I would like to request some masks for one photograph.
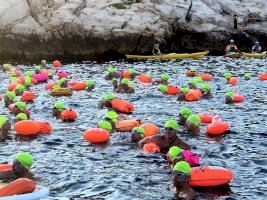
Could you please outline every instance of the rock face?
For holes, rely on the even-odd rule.
[[[93,59],[129,53],[143,53],[152,49],[154,42],[160,42],[163,51],[192,51],[210,49],[221,52],[230,38],[234,38],[239,46],[249,49],[253,41],[258,40],[267,46],[267,0],[193,0],[190,7],[191,0],[98,0],[0,0],[0,57],[11,56],[33,58],[48,58],[52,55],[74,57],[84,59]],[[238,21],[238,29],[233,29],[233,15],[237,15]]]

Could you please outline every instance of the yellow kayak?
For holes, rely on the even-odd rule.
[[[203,51],[205,52],[191,53],[185,53],[181,54],[173,53],[161,55],[152,55],[148,56],[136,55],[127,55],[125,56],[129,59],[179,59],[196,58],[201,58],[208,54],[210,52],[208,51]]]
[[[241,56],[241,54],[239,53],[229,53],[225,54],[225,57],[234,58],[240,58]]]
[[[243,57],[249,57],[258,58],[262,58],[266,56],[266,52],[262,52],[264,53],[243,53]]]

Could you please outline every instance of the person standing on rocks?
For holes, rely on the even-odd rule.
[[[237,15],[234,15],[234,29],[237,29]]]
[[[153,55],[161,55],[161,52],[159,48],[159,43],[155,44],[152,51]]]

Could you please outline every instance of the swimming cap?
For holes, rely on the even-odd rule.
[[[198,82],[196,79],[192,79],[188,82],[191,84],[195,86],[197,86]]]
[[[121,80],[121,84],[128,85],[129,81],[129,79],[128,78],[124,78]]]
[[[189,92],[189,88],[187,87],[182,87],[181,90],[183,94],[185,94]]]
[[[131,81],[129,81],[128,86],[132,88],[134,87],[134,83]]]
[[[233,101],[234,97],[234,92],[230,91],[226,93],[226,96],[230,97]]]
[[[174,146],[170,148],[168,152],[169,156],[171,159],[172,160],[179,155],[182,151],[182,149],[177,146]]]
[[[41,66],[37,65],[36,67],[35,65],[35,70],[41,70]]]
[[[19,84],[16,86],[16,90],[19,91],[24,91],[25,89],[25,87],[23,85]]]
[[[28,118],[26,114],[24,113],[20,113],[15,117],[18,119],[23,120],[27,120]]]
[[[113,78],[112,81],[112,82],[117,81],[119,80],[117,78]]]
[[[31,77],[30,76],[26,76],[25,79],[25,84],[26,86],[30,86],[31,84]]]
[[[41,60],[41,64],[47,65],[45,64],[47,63],[46,60]]]
[[[179,161],[181,162],[176,163],[174,167],[173,166],[173,171],[177,172],[181,172],[185,174],[188,174],[189,176],[190,172],[190,167],[189,163],[188,163],[184,161]]]
[[[199,126],[201,124],[201,120],[199,116],[194,114],[191,114],[187,119],[189,122],[197,126]]]
[[[137,132],[138,133],[143,137],[144,137],[145,132],[144,128],[140,127],[134,127],[136,128],[132,129],[133,132]]]
[[[176,130],[178,130],[178,122],[177,124],[176,120],[168,120],[165,124],[165,128],[172,128]]]
[[[192,111],[188,108],[184,107],[186,108],[182,108],[179,113],[180,114],[185,117],[188,118],[192,113]]]
[[[68,79],[64,77],[58,80],[57,81],[58,84],[60,85]]]
[[[17,77],[10,77],[10,81],[17,81],[18,80]]]
[[[6,69],[9,65],[10,64],[3,64],[3,68]]]
[[[232,73],[228,72],[226,73],[224,74],[226,75],[224,75],[226,79],[230,79],[232,77]]]
[[[108,72],[110,73],[114,73],[118,70],[112,66],[109,66],[108,68]]]
[[[2,128],[2,127],[8,120],[8,118],[4,116],[1,116],[0,119],[0,128]]]
[[[168,80],[170,76],[167,74],[162,74],[161,77],[162,80],[167,81]]]
[[[167,86],[165,85],[162,85],[158,86],[158,89],[163,92],[166,92],[167,90]]]
[[[133,69],[129,69],[129,74],[131,75],[136,74],[136,71]]]
[[[110,111],[105,115],[110,119],[117,119],[118,118],[118,114],[114,111]]]
[[[202,78],[199,76],[193,79],[197,82],[197,83],[202,82]]]
[[[208,83],[204,83],[203,85],[202,83],[201,89],[204,91],[210,90],[211,89],[211,85]]]
[[[98,127],[102,128],[108,131],[111,131],[112,130],[112,126],[111,123],[105,120],[103,120],[98,123]]]
[[[23,112],[26,108],[26,103],[24,102],[19,101],[14,104],[21,109]]]
[[[111,100],[115,99],[115,94],[113,93],[109,93],[105,96],[105,100],[111,101]]]
[[[8,91],[6,94],[6,95],[9,99],[13,101],[15,99],[16,95],[13,91]]]
[[[27,76],[31,77],[32,75],[31,71],[26,71],[25,74],[25,76]]]
[[[65,110],[66,108],[63,102],[56,102],[54,105],[55,108],[61,111]]]
[[[249,73],[245,73],[244,76],[245,78],[250,79],[251,78],[251,74]]]
[[[32,155],[28,153],[23,152],[18,154],[17,155],[15,159],[21,163],[28,171],[31,166],[33,162]]]
[[[92,87],[90,86],[94,85],[94,81],[90,80],[87,80],[86,82],[86,86],[88,87]]]

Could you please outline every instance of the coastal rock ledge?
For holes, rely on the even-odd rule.
[[[160,42],[163,52],[199,51],[209,49],[215,52],[221,52],[230,38],[234,38],[241,49],[248,50],[254,41],[259,40],[266,48],[267,42],[267,0],[160,0],[0,0],[0,58],[15,58],[22,57],[30,59],[48,58],[52,56],[65,56],[83,59],[96,59],[106,57],[115,57],[130,53],[148,53],[156,42]],[[234,29],[234,15],[237,15],[238,27]]]

